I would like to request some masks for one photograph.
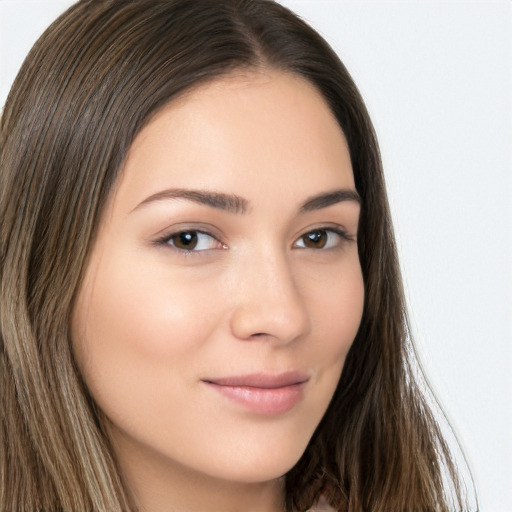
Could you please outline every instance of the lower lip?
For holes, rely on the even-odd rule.
[[[208,382],[207,384],[213,389],[233,402],[254,413],[265,415],[275,415],[282,414],[291,410],[302,398],[305,383],[299,383],[287,386],[276,388],[262,388],[246,386],[234,386],[220,385]]]

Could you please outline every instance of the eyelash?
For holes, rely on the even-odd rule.
[[[311,230],[300,236],[293,244],[294,248],[317,250],[326,250],[337,249],[345,242],[354,241],[354,237],[350,236],[347,232],[340,228],[332,227],[321,227]],[[170,248],[175,251],[184,255],[196,255],[209,250],[216,250],[213,248],[199,250],[195,248],[189,249],[180,248],[170,243],[173,238],[182,235],[191,234],[207,236],[220,245],[222,249],[227,249],[226,245],[219,241],[217,237],[207,232],[196,229],[183,229],[166,235],[156,240],[154,244],[158,246],[165,246]],[[301,240],[304,242],[305,237],[314,233],[323,233],[328,235],[336,235],[342,240],[333,246],[332,244],[328,247],[323,246],[318,248],[314,247],[307,247],[305,244],[298,248],[296,244]],[[328,240],[325,245],[329,244],[329,238]]]
[[[326,250],[339,248],[340,244],[354,240],[347,232],[340,228],[330,227],[321,227],[309,231],[300,236],[294,244],[295,248],[298,240],[304,240],[306,236],[310,235],[314,233],[326,233],[328,236],[333,234],[338,236],[342,240],[333,246],[332,245],[328,247],[323,246],[318,248],[312,247],[301,247],[299,248],[318,250]],[[327,245],[330,242],[326,242]]]
[[[227,247],[219,241],[217,237],[207,232],[196,229],[184,229],[168,234],[155,241],[155,244],[159,246],[166,246],[180,253],[187,255],[195,253],[199,253],[204,252],[212,249],[204,249],[198,250],[194,247],[193,249],[186,249],[180,248],[175,246],[170,243],[172,239],[181,235],[192,234],[207,236],[217,243],[222,246],[223,249]]]

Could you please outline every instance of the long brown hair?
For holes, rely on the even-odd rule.
[[[124,489],[109,442],[101,427],[101,416],[82,381],[70,347],[69,318],[102,212],[134,137],[165,104],[194,87],[239,69],[272,68],[297,74],[311,82],[327,100],[348,141],[357,191],[361,197],[359,252],[365,285],[365,305],[361,326],[350,351],[332,403],[298,464],[286,476],[286,511],[305,511],[321,493],[339,511],[449,511],[466,509],[463,489],[451,453],[425,397],[410,337],[378,146],[372,124],[360,95],[347,70],[324,40],[310,27],[285,8],[269,0],[81,0],[54,22],[33,47],[14,83],[1,119],[0,191],[1,363],[1,511],[131,511],[129,491]]]

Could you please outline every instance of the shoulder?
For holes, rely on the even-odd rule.
[[[306,512],[336,512],[335,509],[330,506],[324,498],[325,497],[321,496],[315,505],[310,509]]]

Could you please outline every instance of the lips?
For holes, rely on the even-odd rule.
[[[279,415],[289,411],[300,402],[304,394],[304,388],[309,380],[309,376],[302,372],[288,372],[279,374],[266,374],[262,373],[224,377],[202,380],[205,384],[235,405],[253,413],[264,415]]]

